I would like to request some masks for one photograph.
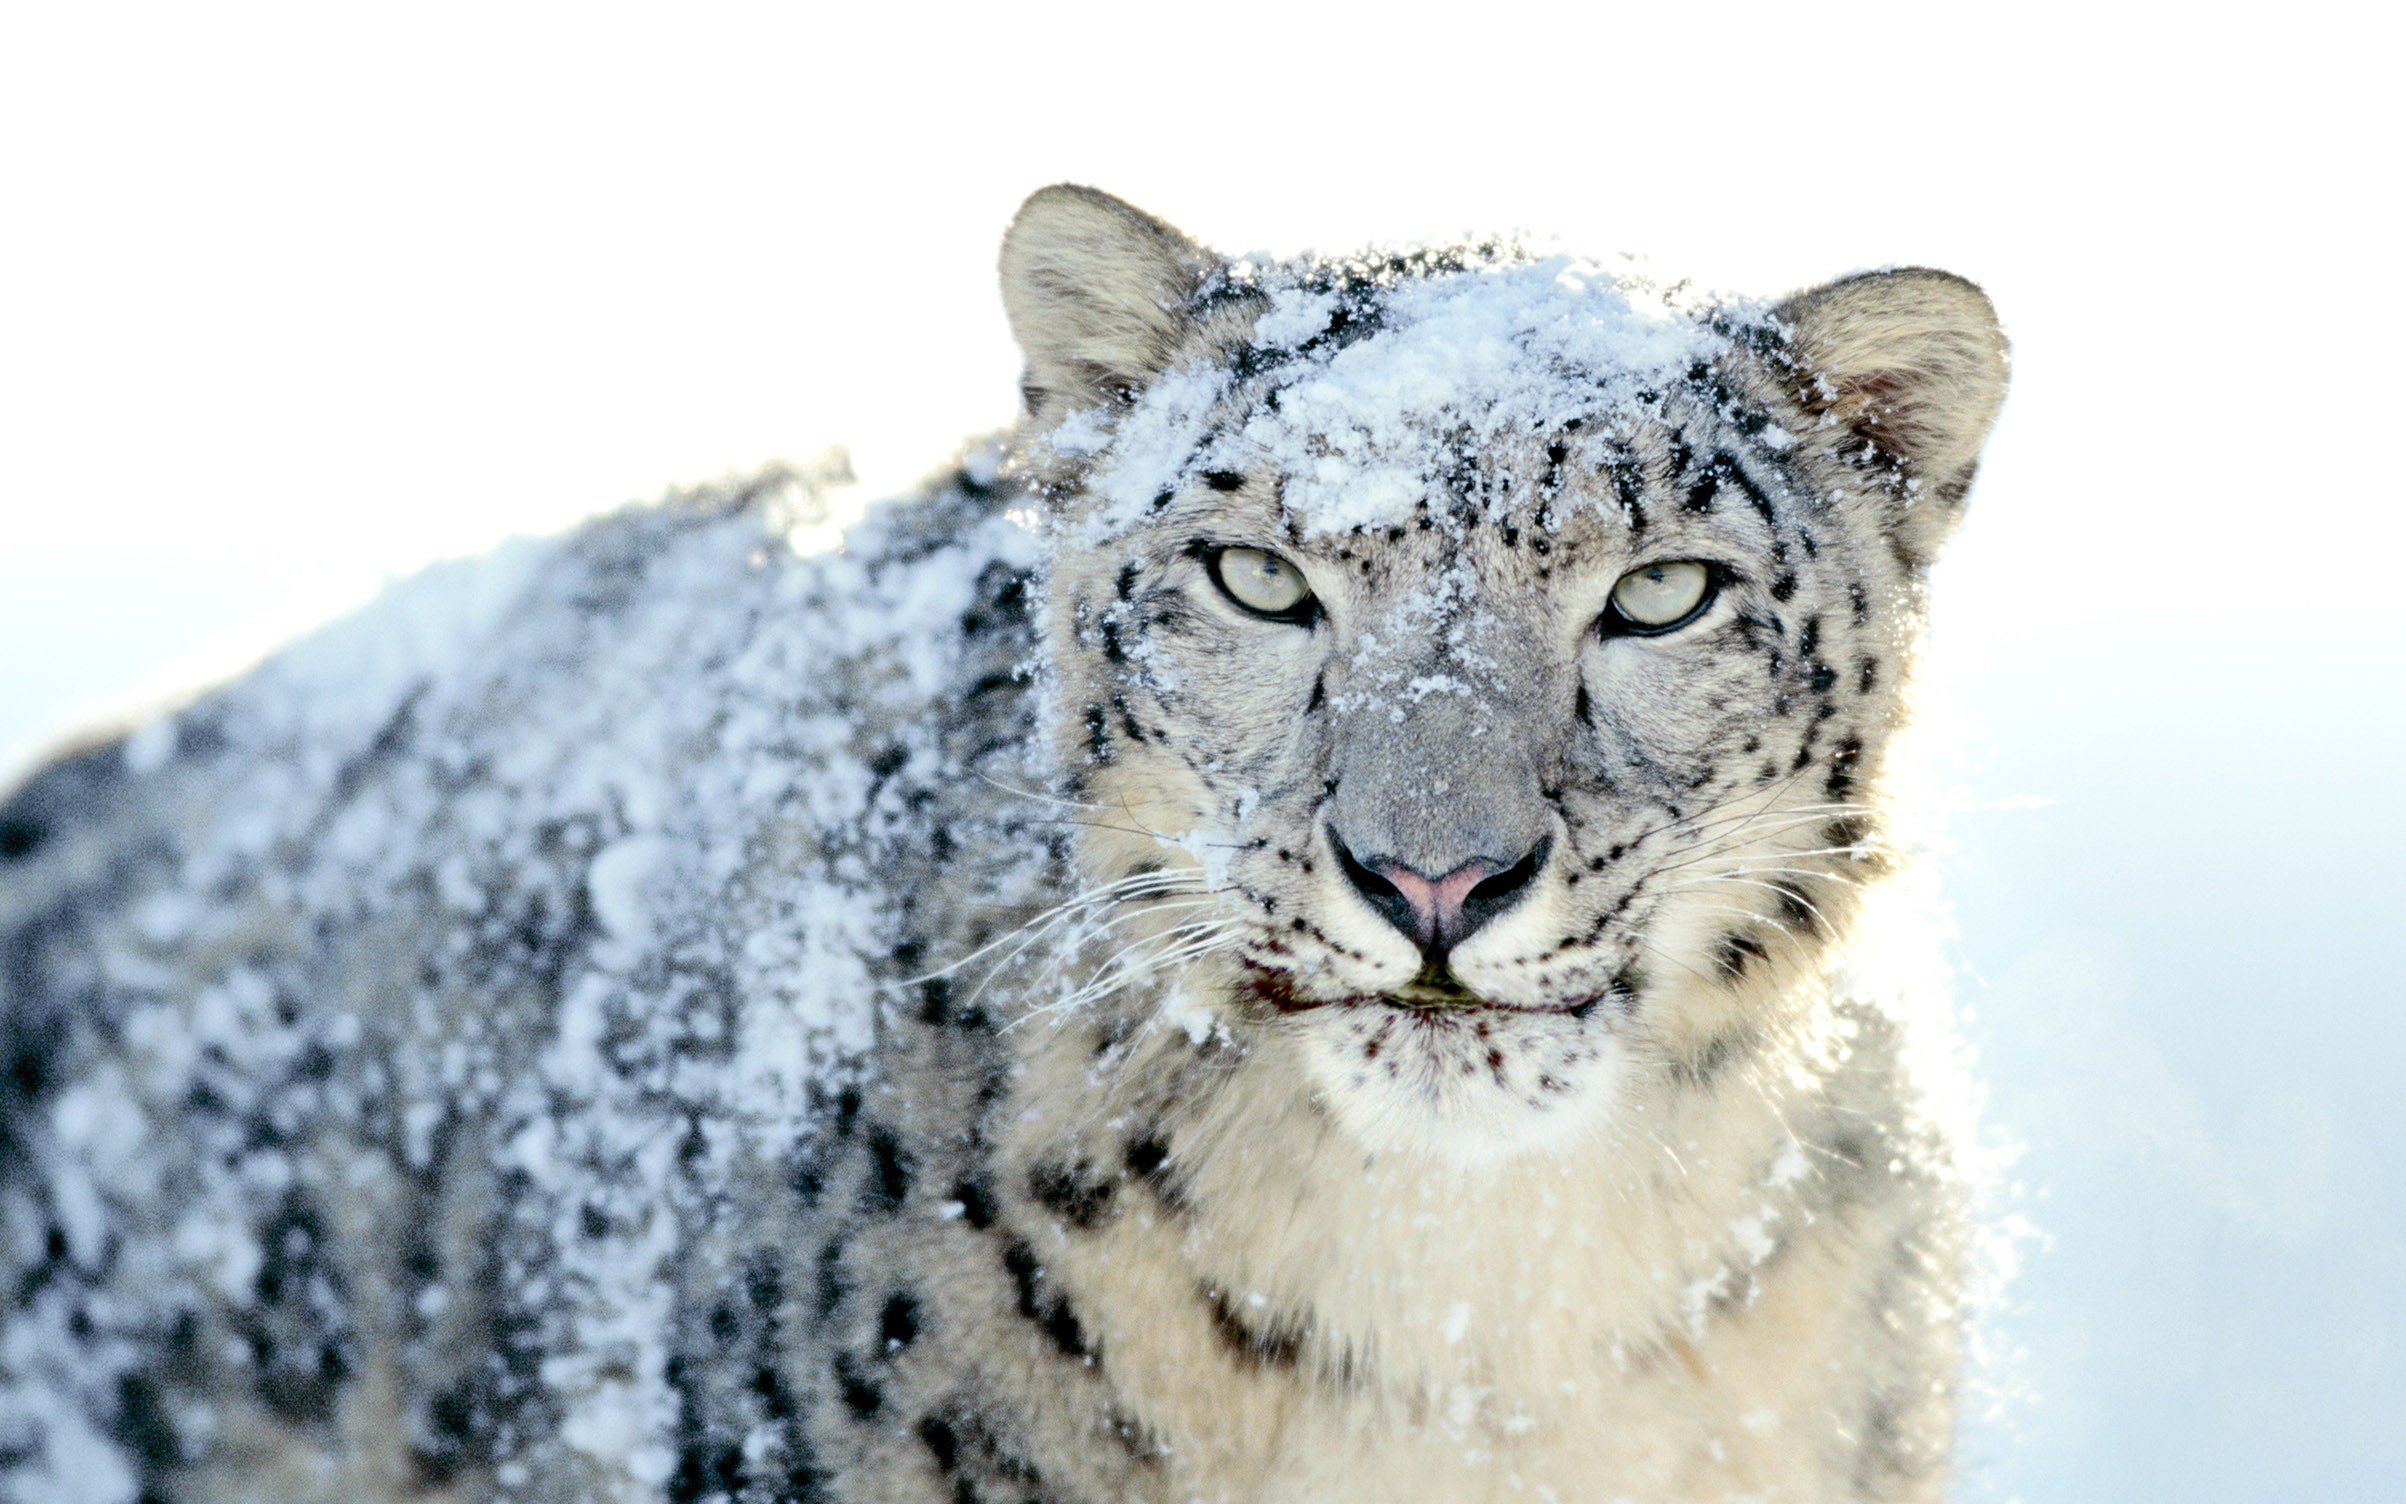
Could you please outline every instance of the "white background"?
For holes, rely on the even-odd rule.
[[[1952,730],[1950,891],[1997,1133],[2023,1145],[2021,1210],[2044,1231],[2003,1327],[2008,1413],[1969,1428],[1967,1496],[2045,1500],[2391,1500],[2406,1485],[2406,1144],[2398,753],[2406,750],[2400,568],[2397,38],[2327,7],[1445,7],[1011,7],[827,15],[826,7],[12,7],[0,16],[0,777],[67,728],[228,667],[420,563],[842,440],[871,492],[893,489],[1011,411],[1016,370],[992,289],[995,236],[1024,192],[1062,178],[1103,185],[1229,250],[1285,250],[1518,227],[1764,294],[1876,263],[1935,263],[1985,283],[2016,340],[2015,386],[1956,555],[1941,568],[1933,711]]]

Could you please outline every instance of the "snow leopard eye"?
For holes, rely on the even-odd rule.
[[[1709,608],[1719,589],[1712,569],[1697,561],[1668,561],[1643,566],[1624,574],[1614,586],[1607,611],[1599,625],[1604,636],[1665,634],[1689,624]]]
[[[1296,623],[1308,622],[1316,614],[1318,603],[1297,566],[1282,557],[1262,550],[1242,547],[1213,550],[1205,555],[1206,565],[1215,583],[1232,601],[1250,613],[1267,618]]]

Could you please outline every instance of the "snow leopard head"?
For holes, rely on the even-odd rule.
[[[1054,747],[1084,820],[1083,874],[1148,912],[1127,918],[1122,956],[1176,971],[1170,1007],[1301,1065],[1319,1103],[1368,1147],[1458,1153],[1569,1141],[1643,1080],[1702,1082],[1785,1025],[1788,1003],[1847,940],[1860,888],[1881,867],[1881,773],[1920,625],[1925,568],[1955,524],[2006,383],[2006,346],[1986,297],[1968,281],[1927,269],[1868,273],[1771,305],[1700,303],[1589,263],[1491,244],[1285,263],[1227,260],[1106,194],[1058,186],[1030,199],[1001,254],[1006,306],[1026,360],[1024,466],[1047,501],[1052,557],[1045,596]]]

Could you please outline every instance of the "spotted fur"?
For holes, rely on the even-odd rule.
[[[1520,430],[1456,442],[1440,478],[1377,525],[1314,531],[1258,454],[1199,452],[1131,513],[1106,495],[1113,434],[1175,373],[1215,374],[1204,432],[1233,433],[1327,352],[1378,338],[1399,286],[1487,275],[1516,253],[1491,246],[1279,267],[1230,263],[1105,194],[1056,187],[1031,199],[1004,242],[1004,300],[1026,357],[1028,414],[1003,474],[981,460],[857,530],[843,555],[797,558],[772,545],[791,478],[607,520],[545,558],[478,660],[410,687],[372,724],[283,726],[241,685],[179,714],[165,760],[106,745],[44,771],[0,809],[0,1275],[0,1497],[207,1500],[1125,1501],[1926,1499],[1945,1488],[1961,1226],[1949,1136],[1917,1070],[1916,1009],[1860,979],[1889,856],[1887,758],[1907,700],[1927,566],[1955,521],[2004,385],[2004,344],[1978,290],[1937,272],[1873,273],[1771,307],[1697,310],[1710,358]],[[1619,637],[1602,627],[1615,580],[1654,559],[1713,560],[1713,601],[1678,633]],[[1309,578],[1313,608],[1286,621],[1249,614],[1213,578],[1214,548],[1274,551]],[[1459,873],[1459,917],[1416,934],[1410,874]],[[1257,335],[1283,287],[1307,290],[1326,327],[1280,344]],[[638,920],[619,873],[673,871]]]

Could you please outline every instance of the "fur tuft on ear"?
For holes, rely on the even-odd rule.
[[[1904,540],[1926,557],[1960,514],[1979,455],[2005,396],[2009,348],[1989,299],[1974,283],[1951,274],[1920,267],[1850,276],[1791,298],[1776,310],[1798,365],[1799,396],[1809,411],[1828,416],[1870,447],[1902,464],[1907,475],[1921,482],[1918,494],[1936,503],[1937,519],[1911,521]]]
[[[1216,263],[1216,258],[1170,226],[1097,189],[1065,184],[1044,188],[1025,201],[1004,236],[1000,257],[1002,295],[1009,322],[1027,363],[1023,388],[1029,412],[1045,419],[1103,400],[1127,402],[1174,357],[1190,322],[1184,305]]]

